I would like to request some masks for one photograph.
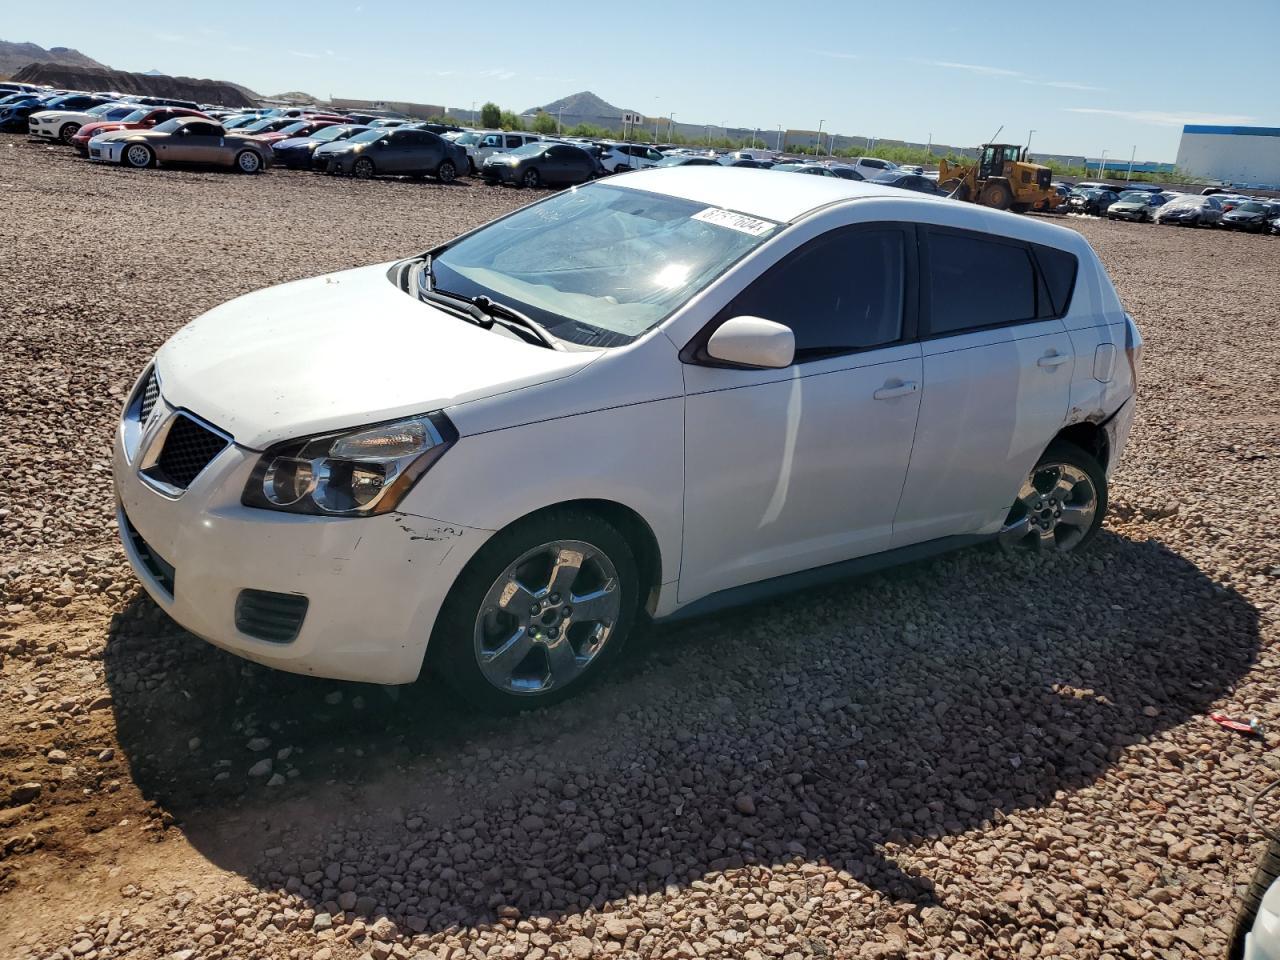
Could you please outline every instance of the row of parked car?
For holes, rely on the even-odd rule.
[[[1132,184],[1122,188],[1104,183],[1085,182],[1069,189],[1062,209],[1066,212],[1103,217],[1113,220],[1185,226],[1218,226],[1226,229],[1257,233],[1280,233],[1280,200],[1220,192],[1207,195],[1174,192],[1143,184]]]

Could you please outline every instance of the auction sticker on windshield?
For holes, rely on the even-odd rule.
[[[751,217],[719,208],[710,207],[704,209],[693,215],[692,219],[723,227],[756,237],[761,236],[773,229],[777,225],[772,222]]]

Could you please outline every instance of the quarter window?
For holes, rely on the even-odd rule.
[[[930,231],[929,248],[930,333],[937,335],[1028,320],[1036,317],[1036,275],[1028,252],[1022,244],[1002,242],[967,233]]]
[[[791,327],[795,337],[797,362],[893,343],[902,336],[905,268],[904,233],[894,228],[844,230],[816,240],[785,259],[740,294],[722,314],[726,317],[745,315],[762,317]]]

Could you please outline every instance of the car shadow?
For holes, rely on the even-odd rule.
[[[556,916],[702,879],[717,871],[801,861],[828,864],[895,900],[931,904],[935,878],[900,867],[895,854],[1044,806],[1099,779],[1125,748],[1202,714],[1246,673],[1259,647],[1259,618],[1253,606],[1156,541],[1137,542],[1105,532],[1086,557],[1027,558],[974,549],[701,620],[653,628],[635,643],[610,677],[572,702],[517,718],[477,717],[430,683],[395,690],[286,675],[243,662],[185,634],[146,599],[136,600],[112,622],[105,661],[122,745],[142,793],[167,811],[202,856],[265,889],[289,891],[318,911],[389,915],[408,932],[473,927],[503,916]],[[278,785],[246,771],[268,756]]]

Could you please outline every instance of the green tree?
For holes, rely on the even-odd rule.
[[[533,131],[544,135],[556,133],[557,125],[556,119],[545,111],[539,110],[532,122]]]
[[[503,110],[500,114],[498,125],[505,130],[524,130],[522,119],[513,112],[508,110]]]
[[[502,113],[500,107],[496,104],[492,102],[486,102],[481,109],[480,116],[481,124],[484,128],[491,129],[501,126],[501,117]]]

